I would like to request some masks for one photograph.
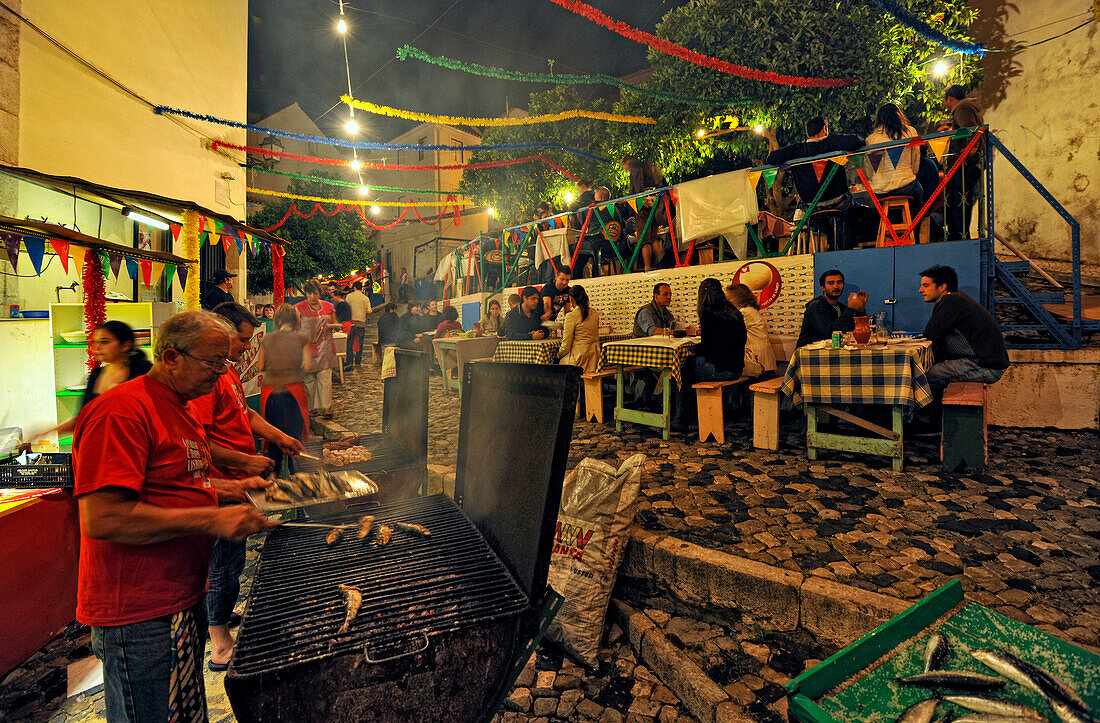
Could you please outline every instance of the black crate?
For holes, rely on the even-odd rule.
[[[74,480],[71,459],[71,454],[52,453],[43,453],[39,464],[25,465],[15,463],[10,459],[0,465],[0,488],[13,489],[27,489],[74,488]]]

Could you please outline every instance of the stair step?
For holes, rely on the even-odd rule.
[[[1030,297],[1031,301],[1042,304],[1061,304],[1065,302],[1063,293],[1043,292],[1031,292]],[[994,297],[994,303],[1002,305],[1019,304],[1027,303],[1024,299],[1017,297],[999,297]]]
[[[1027,273],[1031,268],[1030,262],[1026,261],[1015,261],[1007,262],[997,260],[996,265],[997,269],[1010,273]]]

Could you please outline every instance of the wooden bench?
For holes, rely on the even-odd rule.
[[[693,384],[696,394],[699,434],[699,442],[705,442],[708,436],[713,435],[716,442],[720,444],[724,443],[724,425],[723,392],[724,387],[737,385],[747,381],[752,378],[743,376],[734,380],[724,381],[710,381]]]
[[[779,425],[780,391],[783,381],[783,376],[777,376],[770,379],[752,384],[748,387],[753,393],[753,446],[760,449],[777,450],[779,438]]]
[[[947,385],[942,398],[943,412],[941,447],[941,460],[945,471],[954,473],[964,462],[972,472],[980,472],[984,469],[987,457],[987,437],[985,407],[986,403],[986,384],[971,382],[954,382]]]
[[[603,412],[602,383],[604,379],[616,377],[618,367],[610,366],[601,371],[586,373],[581,375],[583,384],[585,403],[585,412],[584,417],[585,421],[595,421],[600,424],[604,423]],[[644,368],[640,366],[624,367],[624,372],[632,372]]]

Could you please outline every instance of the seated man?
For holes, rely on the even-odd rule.
[[[925,302],[935,304],[923,335],[933,343],[934,363],[927,375],[929,383],[938,398],[949,383],[957,381],[992,384],[1000,379],[1010,363],[1002,334],[994,317],[983,307],[966,294],[959,291],[957,274],[951,266],[936,265],[920,272],[921,278],[919,290]]]
[[[540,340],[546,338],[547,332],[542,326],[542,320],[538,311],[540,298],[538,289],[532,286],[526,286],[521,293],[521,303],[506,315],[501,334],[507,340]]]
[[[521,296],[517,293],[513,293],[509,295],[507,300],[510,311],[514,309],[521,304]]]
[[[813,299],[806,304],[802,326],[796,345],[800,347],[813,342],[830,339],[834,331],[848,332],[854,330],[854,317],[866,315],[867,293],[862,291],[849,294],[847,306],[839,302],[845,287],[844,274],[835,269],[823,272],[819,280],[822,290],[822,295]]]
[[[653,298],[650,303],[642,307],[636,312],[632,337],[646,337],[651,336],[659,329],[671,329],[675,320],[673,314],[668,308],[671,302],[671,287],[666,283],[657,283],[653,290]]]
[[[386,304],[384,308],[383,313],[379,319],[377,328],[378,334],[378,343],[383,346],[398,344],[399,328],[401,320],[397,313],[397,304],[391,302]]]
[[[568,267],[558,269],[553,280],[546,283],[540,291],[539,300],[539,309],[542,321],[553,321],[564,307],[568,312],[570,297],[569,283],[572,275]]]
[[[422,338],[421,302],[413,301],[408,305],[407,312],[398,319],[397,332],[395,341],[397,345],[407,349],[419,350]]]
[[[805,122],[807,140],[780,148],[774,130],[768,129],[764,134],[769,142],[770,153],[766,160],[768,164],[778,165],[792,160],[836,152],[856,150],[864,145],[864,139],[854,134],[830,135],[827,121],[822,116],[816,116]],[[834,174],[814,210],[837,209],[845,212],[843,220],[847,221],[847,216],[853,205],[844,170],[841,166]],[[808,205],[813,199],[833,165],[830,160],[819,178],[811,164],[794,165],[790,170],[796,190],[803,204]],[[838,238],[833,241],[833,250],[848,249],[848,233],[838,227]]]

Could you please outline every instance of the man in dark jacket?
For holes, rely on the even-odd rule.
[[[407,312],[398,319],[396,341],[399,346],[410,349],[419,349],[421,338],[421,302],[413,301],[407,306]]]
[[[979,145],[948,182],[946,189],[945,210],[947,225],[947,240],[968,238],[973,208],[977,198],[979,181],[981,177],[981,154]],[[952,125],[954,129],[969,128],[984,125],[982,113],[974,100],[967,97],[963,86],[955,84],[945,90],[944,107],[952,113]],[[969,137],[950,140],[948,163],[953,163],[969,142]]]
[[[932,341],[934,362],[926,377],[937,395],[950,383],[955,381],[993,383],[999,380],[1010,364],[1003,337],[995,319],[987,310],[963,292],[958,291],[957,273],[951,266],[935,265],[921,272],[920,292],[925,302],[936,304],[924,331],[924,336]]]
[[[862,291],[849,294],[847,306],[839,301],[845,289],[844,273],[834,269],[823,272],[819,280],[822,290],[822,296],[816,297],[806,304],[802,326],[796,345],[800,347],[810,343],[831,338],[833,331],[847,332],[854,330],[854,317],[865,315],[867,293]]]
[[[378,343],[384,346],[389,345],[395,345],[398,343],[399,327],[401,319],[397,313],[397,304],[391,302],[385,305],[383,313],[379,319],[378,324]]]
[[[521,293],[521,304],[508,312],[502,326],[501,335],[507,340],[540,340],[546,338],[547,332],[542,326],[542,320],[539,311],[539,290],[532,286],[526,286]]]
[[[224,303],[235,301],[230,291],[232,284],[231,279],[236,277],[236,275],[223,270],[219,270],[214,273],[209,290],[204,294],[201,303],[202,308],[211,311]]]

